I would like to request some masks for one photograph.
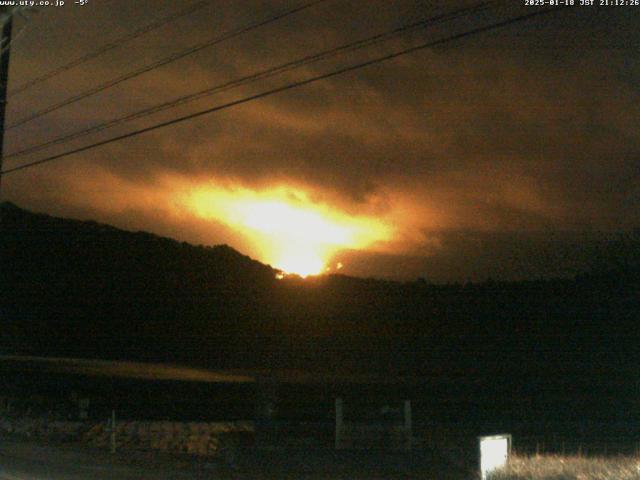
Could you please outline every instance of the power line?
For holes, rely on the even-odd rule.
[[[302,80],[223,104],[170,120],[91,144],[5,170],[0,171],[0,176],[49,162],[142,134],[222,110],[246,103],[272,95],[356,70],[395,58],[427,48],[438,46],[516,23],[566,8],[565,6],[560,6],[537,11],[466,31],[440,39],[428,42],[343,68]]]
[[[339,54],[352,51],[381,43],[403,34],[441,22],[452,20],[466,14],[483,10],[496,0],[492,0],[480,3],[471,7],[467,7],[402,26],[390,31],[352,42],[292,61],[237,79],[230,81],[166,102],[78,131],[8,154],[5,158],[12,158],[38,152],[51,146],[60,144],[134,120],[138,119],[224,91],[253,82],[271,77],[330,57]]]
[[[36,112],[6,127],[6,130],[10,130],[59,109],[113,87],[121,83],[188,56],[196,53],[204,49],[274,22],[329,0],[316,0],[280,13],[265,20],[261,20],[236,29],[166,57],[146,66],[113,79]]]
[[[9,91],[9,97],[19,94],[39,84],[101,55],[143,35],[184,17],[204,7],[213,0],[203,0],[195,3],[184,9],[161,18],[160,19],[130,33],[124,35],[111,42],[104,45],[49,72],[24,83]]]

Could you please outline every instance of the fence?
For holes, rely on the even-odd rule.
[[[412,450],[413,434],[411,403],[408,399],[402,403],[403,408],[397,411],[402,411],[403,417],[401,423],[397,423],[392,420],[361,422],[345,422],[344,415],[344,400],[338,397],[335,401],[335,449],[370,449],[374,448],[381,449],[395,449]]]

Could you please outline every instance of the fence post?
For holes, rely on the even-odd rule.
[[[277,421],[276,421],[278,398],[278,381],[274,376],[262,375],[257,377],[255,386],[256,388],[256,442],[259,447],[272,447],[275,443],[277,439]]]
[[[115,409],[112,410],[111,423],[111,431],[110,440],[111,448],[111,452],[113,455],[116,451],[116,416]]]
[[[404,400],[404,427],[406,439],[406,450],[411,452],[412,448],[412,419],[411,400]]]
[[[343,402],[342,398],[338,397],[335,400],[335,448],[336,450],[340,449],[342,445],[343,425]]]

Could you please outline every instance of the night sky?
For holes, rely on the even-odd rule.
[[[572,274],[612,262],[623,262],[640,239],[640,6],[598,7],[575,6],[383,62],[2,177],[2,197],[24,208],[73,218],[92,219],[132,230],[145,230],[201,245],[228,244],[254,258],[297,274],[305,260],[321,261],[321,268],[354,275],[441,281],[530,278]],[[222,42],[7,131],[6,154],[283,63],[479,2],[384,0],[330,0]],[[304,1],[211,1],[198,10],[9,98],[8,126],[43,108],[207,40],[302,5]],[[14,21],[9,90],[191,4],[164,0],[91,0],[83,7],[68,0],[64,7],[43,7]],[[5,159],[5,169],[329,71],[536,10],[513,0],[382,43],[236,88],[23,157]]]

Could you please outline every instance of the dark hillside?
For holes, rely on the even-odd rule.
[[[235,328],[251,314],[252,306],[262,292],[274,283],[274,270],[239,253],[228,246],[198,247],[142,232],[133,233],[92,222],[82,222],[29,213],[5,202],[1,209],[2,271],[3,343],[9,347],[13,344],[18,351],[25,349],[33,352],[95,356],[93,352],[110,357],[152,357],[161,353],[171,359],[177,346],[188,347],[214,324],[221,334],[226,326]]]
[[[585,418],[610,425],[638,425],[638,365],[640,361],[640,270],[631,264],[570,279],[501,283],[430,285],[425,282],[404,283],[336,276],[276,281],[275,271],[225,246],[198,247],[144,233],[132,233],[91,222],[74,221],[33,214],[5,202],[1,209],[0,348],[6,353],[165,361],[212,367],[259,368],[279,367],[334,372],[361,372],[388,375],[420,375],[424,401],[434,415],[469,421],[486,417],[541,427],[546,422],[577,422]]]

